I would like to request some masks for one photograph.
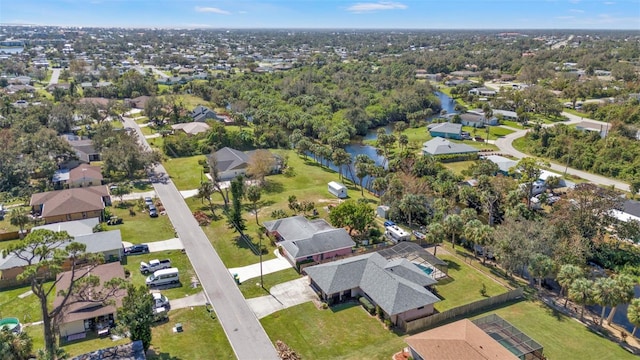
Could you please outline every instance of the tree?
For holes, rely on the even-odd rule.
[[[27,360],[32,358],[33,341],[27,332],[24,331],[16,333],[6,328],[0,329],[0,359],[5,360]]]
[[[592,299],[592,288],[594,284],[591,280],[584,278],[577,278],[571,285],[568,290],[568,297],[575,302],[581,305],[581,310],[580,317],[581,321],[583,318],[585,307],[593,302]]]
[[[229,202],[227,194],[222,188],[220,182],[221,184],[221,179],[219,173],[217,165],[217,161],[216,150],[213,148],[210,154],[207,159],[207,162],[212,183],[217,192],[220,194],[223,200],[225,209],[228,209]]]
[[[56,232],[48,230],[40,229],[31,232],[21,241],[8,247],[3,254],[11,254],[27,264],[24,268],[24,272],[18,275],[18,280],[27,281],[30,285],[34,295],[38,298],[43,318],[43,328],[46,354],[55,360],[57,356],[57,320],[65,307],[78,302],[87,302],[97,304],[107,303],[121,289],[123,279],[114,279],[106,283],[100,284],[99,278],[91,274],[91,270],[100,264],[103,260],[101,255],[85,253],[86,245],[74,242],[72,237],[66,232]],[[62,273],[65,264],[70,268],[69,272],[64,274],[70,279],[68,288],[63,289],[57,288],[62,300],[50,308],[49,297],[56,295],[56,287],[60,281],[61,277],[57,277],[55,281],[49,282],[49,278],[41,275],[46,272],[53,278]],[[80,269],[80,264],[87,266]]]
[[[151,326],[154,320],[154,300],[152,295],[145,286],[140,286],[136,288],[133,284],[129,284],[127,288],[127,294],[122,301],[122,307],[118,309],[118,324],[125,330],[129,332],[129,336],[132,341],[141,340],[145,351],[149,348],[152,338]]]
[[[488,255],[489,251],[488,247],[491,245],[493,237],[493,228],[485,224],[476,219],[473,219],[465,223],[463,232],[465,237],[466,238],[474,243],[474,245],[478,245],[482,247],[483,255],[483,265]],[[476,246],[474,246],[474,255],[476,255]]]
[[[332,154],[332,161],[334,165],[338,167],[339,176],[342,182],[343,176],[343,168],[345,165],[348,166],[351,164],[352,159],[350,154],[341,148],[335,148]]]
[[[635,295],[634,291],[635,281],[630,275],[624,274],[619,274],[614,278],[615,284],[616,301],[611,310],[607,319],[607,324],[610,325],[616,312],[618,305],[629,303],[633,299]]]
[[[544,254],[536,253],[531,258],[529,265],[529,270],[533,278],[537,280],[538,289],[542,289],[542,280],[547,277],[552,273],[554,264],[552,259]]]
[[[548,162],[529,157],[525,157],[520,160],[514,168],[513,171],[517,171],[520,176],[519,182],[524,185],[525,193],[527,197],[527,208],[531,210],[531,198],[533,197],[534,183],[539,179],[542,172],[542,168],[551,166]]]
[[[145,114],[150,121],[157,124],[161,124],[166,116],[166,113],[164,109],[165,105],[163,98],[153,96],[149,98],[145,104],[144,109]]]
[[[267,150],[261,149],[257,149],[249,158],[247,168],[247,174],[255,179],[257,179],[262,186],[265,182],[266,175],[272,173],[276,165],[276,159],[272,153]]]
[[[359,185],[361,189],[361,195],[364,196],[363,179],[368,175],[369,171],[369,167],[373,165],[374,161],[370,157],[365,154],[360,154],[356,156],[354,164],[356,171],[356,176],[359,181]]]
[[[196,195],[196,198],[205,199],[208,201],[209,207],[213,215],[214,213],[214,208],[212,200],[212,196],[215,192],[216,190],[214,184],[209,181],[205,181],[201,182],[200,186]]]
[[[596,280],[593,285],[593,297],[594,303],[602,307],[599,324],[601,325],[603,324],[606,308],[607,307],[612,307],[616,305],[618,301],[619,296],[618,292],[616,288],[618,284],[616,282],[613,278],[609,277],[601,277]]]
[[[348,200],[341,203],[330,211],[329,217],[331,224],[336,227],[349,227],[349,235],[352,235],[353,230],[357,230],[362,235],[375,219],[375,211],[366,203],[353,200]]]
[[[456,214],[449,214],[444,220],[443,225],[447,234],[450,236],[452,245],[455,249],[456,236],[461,234],[463,230],[464,225],[460,216]]]
[[[434,256],[436,256],[437,248],[438,244],[442,243],[443,240],[446,234],[444,226],[438,222],[433,222],[427,226],[427,230],[426,239],[428,243],[434,244]]]
[[[246,195],[247,199],[252,205],[255,216],[256,224],[259,225],[258,216],[258,202],[260,201],[261,197],[261,188],[257,186],[250,186],[247,188]]]
[[[426,200],[424,196],[417,195],[413,194],[406,194],[400,202],[399,207],[403,214],[407,216],[408,218],[409,227],[412,228],[412,218],[413,214],[418,213],[426,207]]]
[[[632,300],[628,307],[627,312],[627,317],[630,323],[634,325],[634,327],[631,336],[635,336],[636,329],[640,326],[640,298],[637,298]]]
[[[18,226],[20,229],[20,233],[19,235],[21,239],[24,237],[24,227],[31,221],[25,209],[21,207],[19,207],[12,210],[10,214],[10,224],[14,226]]]
[[[132,187],[128,184],[121,184],[116,187],[110,190],[111,194],[119,198],[120,202],[122,202],[124,196],[130,194],[132,190]]]
[[[244,179],[242,176],[238,176],[231,181],[231,200],[232,206],[227,212],[228,219],[229,225],[239,232],[246,230],[246,226],[244,218],[242,216],[242,204],[241,202],[244,195]]]
[[[561,295],[565,295],[565,300],[564,307],[566,307],[568,300],[568,289],[570,288],[574,281],[584,276],[582,269],[575,265],[571,264],[565,264],[560,267],[560,270],[556,278],[561,287]]]

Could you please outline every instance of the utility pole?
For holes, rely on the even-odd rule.
[[[260,266],[260,283],[262,288],[264,289],[263,276],[262,257],[262,237],[260,234],[259,239],[259,248]]]

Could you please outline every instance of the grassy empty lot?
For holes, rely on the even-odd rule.
[[[195,278],[195,272],[186,254],[184,254],[179,250],[171,250],[167,251],[139,255],[127,256],[124,261],[124,267],[131,272],[130,281],[137,287],[145,284],[145,280],[148,275],[143,275],[139,270],[140,261],[148,262],[153,259],[170,259],[172,263],[171,266],[179,269],[179,275],[181,286],[167,289],[162,289],[162,293],[166,295],[169,299],[175,299],[195,294],[203,290],[201,287],[191,288],[191,280]]]
[[[269,295],[269,292],[265,289],[269,289],[276,285],[300,278],[300,275],[292,268],[269,274],[263,276],[264,284],[264,289],[258,285],[260,284],[260,277],[250,279],[238,286],[243,295],[246,299]]]
[[[472,268],[461,260],[453,256],[449,255],[438,254],[439,258],[448,262],[448,274],[450,278],[440,281],[436,286],[438,294],[443,300],[435,304],[435,308],[440,312],[462,305],[486,298],[479,293],[483,284],[486,286],[487,296],[494,296],[506,292],[506,288],[490,279],[483,274]]]
[[[166,215],[161,215],[156,218],[152,218],[145,212],[140,212],[133,205],[130,209],[134,209],[136,215],[131,215],[129,209],[113,206],[107,209],[114,215],[123,219],[123,224],[107,227],[108,230],[121,229],[122,240],[136,244],[156,241],[165,240],[175,237],[175,233],[172,225],[169,219]],[[130,201],[131,205],[135,202]]]
[[[388,359],[396,352],[406,346],[402,337],[384,328],[381,322],[376,318],[371,316],[359,305],[351,304],[341,305],[325,310],[318,310],[313,303],[305,303],[265,317],[261,322],[272,341],[282,340],[305,359]]]
[[[475,161],[457,161],[459,162],[442,163],[445,167],[453,172],[458,175],[461,175],[463,171],[468,169],[471,165],[475,163]]]
[[[234,353],[218,320],[211,318],[204,307],[194,307],[193,311],[189,308],[174,310],[169,313],[169,321],[163,324],[157,325],[152,329],[153,338],[148,359],[153,360],[202,359],[235,359]],[[172,329],[176,323],[182,323],[184,332],[180,333],[173,333]]]
[[[495,313],[511,323],[544,347],[544,355],[551,359],[638,359],[636,357],[612,342],[590,331],[583,325],[571,318],[554,311],[538,301],[522,301],[476,317],[481,317],[490,313]]]
[[[200,160],[204,160],[207,158],[203,155],[196,156],[179,158],[169,158],[162,163],[178,190],[186,190],[197,189],[200,185],[201,179],[206,179],[201,170],[204,168],[197,162]]]

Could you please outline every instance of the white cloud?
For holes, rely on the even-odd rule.
[[[358,13],[378,11],[385,10],[390,10],[405,9],[408,7],[402,3],[394,2],[389,2],[379,1],[381,2],[367,3],[358,3],[351,6],[347,8],[347,11]]]
[[[224,15],[229,15],[230,13],[229,11],[223,10],[219,8],[213,7],[206,7],[196,6],[195,9],[195,11],[205,13],[212,13]]]
[[[602,4],[607,5],[615,5],[616,3],[612,1],[606,1]]]
[[[574,13],[584,13],[584,10],[578,9],[570,9],[569,12]]]
[[[557,16],[556,19],[561,20],[570,20],[575,19],[575,16]]]
[[[579,3],[581,0],[569,0],[570,3],[575,4]]]

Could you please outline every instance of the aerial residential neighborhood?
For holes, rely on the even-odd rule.
[[[413,17],[425,10],[423,2],[373,2],[333,5],[309,0],[294,13],[292,2],[262,4],[260,21],[250,4],[219,7],[144,1],[125,3],[39,4],[26,0],[24,5],[0,3],[0,327],[0,358],[15,359],[499,359],[632,359],[640,354],[640,210],[640,17],[635,28],[590,26],[579,28],[572,22],[589,10],[577,1],[554,21],[542,16],[539,30],[492,30],[477,19],[458,30],[436,30]],[[40,5],[61,20],[18,21],[36,16],[29,5]],[[515,29],[529,26],[510,22],[514,12],[483,2]],[[100,11],[122,20],[101,24]],[[623,12],[635,4],[610,4],[608,8]],[[443,14],[451,13],[446,4],[433,4]],[[318,19],[302,13],[314,9]]]

